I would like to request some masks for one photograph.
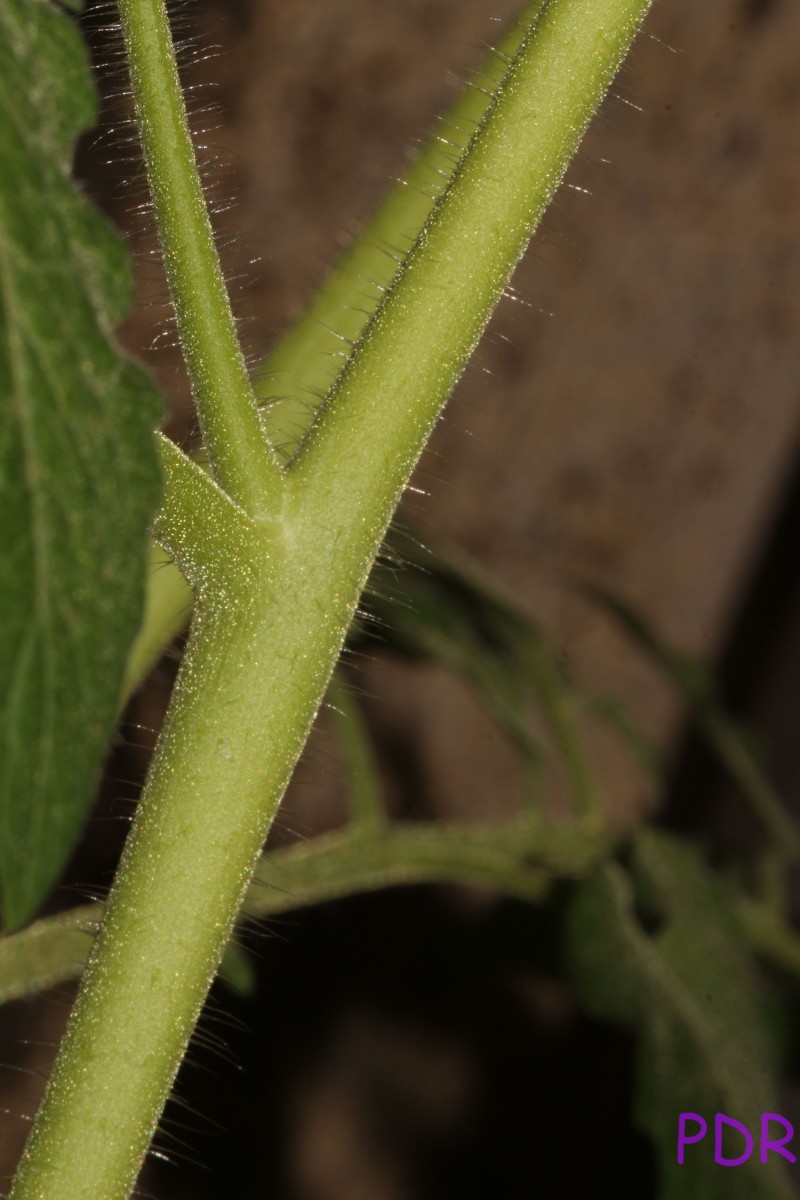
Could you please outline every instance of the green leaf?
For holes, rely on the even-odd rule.
[[[0,713],[3,735],[0,775],[0,888],[6,924],[17,926],[31,915],[57,877],[81,830],[116,715],[126,654],[142,613],[147,524],[158,498],[159,475],[151,433],[160,416],[160,398],[146,375],[121,355],[112,338],[113,328],[131,305],[128,252],[69,178],[75,137],[95,118],[96,104],[85,54],[74,22],[45,0],[5,0],[0,9],[0,385],[4,401],[0,438],[0,509],[3,515],[4,543],[0,571]]]
[[[568,956],[571,973],[586,1009],[597,1018],[633,1025],[639,1040],[635,1105],[637,1124],[654,1139],[660,1167],[662,1200],[788,1200],[790,1193],[780,1158],[773,1155],[765,1166],[759,1162],[758,1132],[761,1112],[780,1112],[776,1097],[775,1056],[764,995],[731,897],[687,845],[670,836],[650,831],[636,837],[629,873],[617,863],[605,864],[577,889],[568,920]],[[755,1152],[747,1163],[731,1171],[714,1163],[713,1126],[717,1111],[745,1124],[755,1135]],[[679,1113],[699,1113],[709,1123],[706,1141],[687,1147],[684,1166],[678,1166],[676,1153]],[[730,1157],[742,1152],[732,1141],[723,1151]]]

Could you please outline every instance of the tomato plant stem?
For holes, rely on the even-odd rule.
[[[194,587],[195,613],[184,663],[128,843],[53,1075],[12,1190],[12,1200],[125,1200],[132,1188],[257,861],[257,857],[329,680],[372,562],[427,437],[648,7],[648,0],[550,0],[532,23],[465,153],[284,477],[268,455],[233,331],[194,164],[163,7],[159,0],[121,0],[137,105],[167,265],[216,484],[173,448],[162,447],[168,489],[156,532]]]
[[[120,0],[119,5],[139,126],[168,280],[176,311],[181,342],[192,384],[204,441],[215,477],[230,496],[253,515],[270,515],[278,507],[282,474],[262,431],[215,246],[213,233],[197,169],[164,0]]]

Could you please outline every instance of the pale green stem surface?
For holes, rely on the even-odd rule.
[[[647,0],[551,0],[525,39],[496,100],[411,253],[409,261],[371,321],[288,475],[286,503],[271,524],[249,519],[198,471],[166,458],[168,485],[160,536],[199,592],[187,651],[144,793],[53,1074],[12,1189],[13,1200],[124,1200],[130,1193],[254,870],[262,845],[327,685],[376,551],[424,443],[511,272],[648,7]],[[181,158],[185,128],[153,78],[175,74],[156,0],[123,0],[127,31],[138,27],[132,52],[137,100],[155,191],[169,193],[171,136]],[[217,480],[256,516],[267,514],[281,474],[262,454],[263,493],[258,486],[259,451],[244,406],[215,410],[213,403],[202,416]],[[204,277],[191,256],[169,258],[174,290],[194,297]],[[217,346],[186,346],[202,380]],[[180,225],[185,214],[160,199],[155,206],[161,223]],[[185,198],[193,221],[199,214],[190,188]],[[222,327],[229,328],[227,301],[219,301]]]
[[[189,371],[204,440],[215,476],[231,497],[253,515],[269,515],[279,507],[281,472],[261,431],[255,400],[237,336],[198,174],[163,0],[118,0],[139,124],[170,289],[175,305],[182,346]]]

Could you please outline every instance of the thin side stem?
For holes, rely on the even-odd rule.
[[[279,508],[281,471],[261,430],[255,400],[240,347],[199,178],[180,85],[164,0],[120,0],[119,5],[128,56],[134,97],[169,282],[204,439],[216,480],[229,496],[254,516],[268,516]]]
[[[274,347],[257,372],[256,389],[262,404],[262,424],[276,447],[288,458],[294,453],[335,373],[331,368],[331,355],[359,338],[394,275],[394,257],[406,254],[415,240],[489,106],[493,94],[533,21],[542,9],[545,0],[535,0],[524,7],[447,113],[440,119],[403,176],[318,289],[295,324]]]
[[[609,854],[614,841],[587,821],[560,828],[545,825],[527,817],[502,824],[483,825],[392,822],[382,829],[363,829],[358,826],[263,856],[246,902],[245,913],[252,917],[272,915],[343,896],[389,887],[429,883],[448,883],[484,887],[531,902],[541,902],[557,879],[581,878]]]
[[[585,818],[590,817],[601,827],[605,819],[603,799],[594,774],[579,726],[581,702],[563,678],[550,648],[539,634],[529,637],[524,652],[540,707],[565,766],[573,797],[579,813]]]
[[[103,916],[103,907],[99,902],[82,906],[57,915],[41,919],[19,932],[0,939],[0,1004],[31,995],[79,977],[83,970],[92,944]]]
[[[266,853],[260,861],[242,908],[242,918],[261,918],[282,914],[341,897],[389,887],[447,883],[483,887],[533,903],[541,901],[557,880],[582,878],[611,852],[612,835],[598,832],[588,821],[560,828],[527,817],[500,824],[367,823],[357,820],[343,830]],[[0,1003],[33,993],[80,976],[103,915],[103,905],[93,904],[41,920],[25,930],[0,941]]]
[[[486,887],[535,904],[545,898],[550,886],[558,879],[584,877],[598,862],[605,861],[614,845],[586,826],[542,831],[543,837],[516,832],[514,826],[468,826],[403,824],[367,834],[345,830],[263,855],[242,909],[242,916],[260,919],[371,890],[423,884],[455,884]],[[82,973],[103,914],[103,906],[94,903],[39,921],[23,931],[0,940],[0,1003],[27,996],[76,978]],[[770,906],[741,898],[737,907],[751,947],[765,960],[800,978],[800,938]]]
[[[383,804],[377,765],[368,733],[357,702],[342,682],[334,676],[327,694],[327,701],[336,715],[340,742],[344,755],[348,778],[348,807],[350,815],[349,829],[358,829],[364,832],[379,830],[386,824],[388,817]]]

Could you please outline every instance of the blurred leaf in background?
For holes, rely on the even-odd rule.
[[[758,1136],[762,1112],[780,1112],[776,1081],[778,1050],[763,986],[735,912],[734,896],[705,869],[695,851],[685,841],[648,829],[634,839],[627,867],[614,860],[601,866],[576,890],[568,918],[566,954],[578,996],[586,1011],[598,1019],[632,1025],[639,1041],[634,1120],[654,1140],[660,1164],[660,1200],[789,1200],[792,1192],[785,1175],[783,1158],[773,1154],[766,1165],[760,1164]],[[726,1170],[714,1161],[713,1136],[714,1114],[720,1112],[744,1124],[754,1133],[755,1149],[748,1163]],[[704,1142],[687,1147],[685,1165],[677,1166],[678,1119],[682,1112],[698,1113],[707,1121],[709,1132]],[[739,1142],[725,1151],[729,1158],[744,1152]]]

